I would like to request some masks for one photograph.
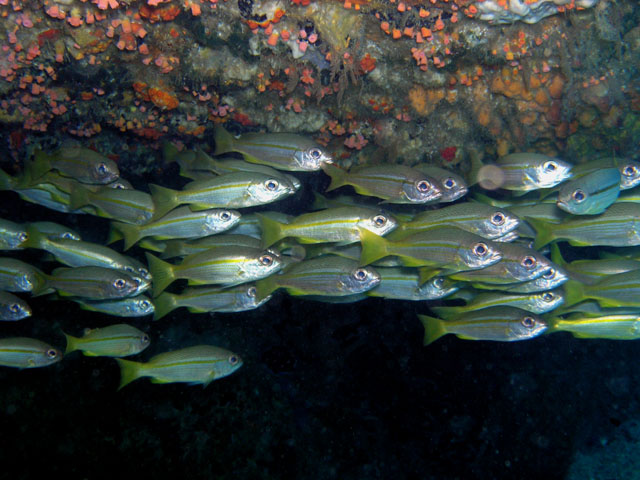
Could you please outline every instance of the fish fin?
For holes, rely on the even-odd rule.
[[[49,276],[43,273],[36,273],[36,284],[32,290],[31,293],[32,296],[39,296],[48,294],[54,291],[49,284],[48,280]]]
[[[6,172],[0,168],[0,190],[10,190],[14,189],[17,185],[17,180]]]
[[[120,390],[125,386],[135,380],[143,376],[141,370],[142,363],[133,361],[116,358],[116,360],[120,368],[121,372],[121,380],[119,385],[118,390]]]
[[[141,231],[139,226],[120,222],[112,222],[112,230],[115,229],[121,233],[124,238],[124,250],[127,250],[137,243],[141,237]],[[112,243],[110,237],[110,241],[107,243]]]
[[[173,383],[170,381],[165,379],[151,378],[150,382],[154,384],[162,384]],[[187,384],[189,385],[193,385],[201,383],[199,382],[196,382],[192,383]]]
[[[195,212],[197,211],[201,211],[213,208],[220,208],[214,206],[210,204],[192,203],[194,204],[189,204],[189,206],[190,210]],[[222,205],[219,206],[222,207]]]
[[[215,146],[214,155],[218,155],[235,151],[234,148],[234,143],[235,139],[232,134],[227,131],[223,126],[217,125],[214,131],[214,138]]]
[[[376,261],[389,255],[388,249],[389,243],[386,239],[366,229],[358,228],[360,235],[360,239],[362,247],[360,262],[363,265],[368,265]]]
[[[279,286],[275,280],[274,276],[270,276],[255,282],[256,292],[256,297],[258,301],[262,300],[266,298],[279,288]]]
[[[167,188],[152,184],[150,184],[149,187],[152,197],[155,209],[153,218],[156,219],[160,218],[179,205],[178,194],[180,192]]]
[[[424,330],[424,334],[423,345],[427,346],[448,333],[444,326],[444,321],[438,318],[433,317],[425,315],[417,315],[423,325]]]
[[[82,207],[90,204],[90,200],[89,196],[91,192],[86,188],[79,184],[74,184],[71,190],[69,200],[69,208],[72,210],[76,210]]]
[[[555,239],[553,231],[554,227],[557,228],[557,225],[552,224],[541,220],[525,216],[526,221],[535,229],[537,234],[534,243],[534,249],[538,250],[542,247],[550,243]]]
[[[79,338],[70,335],[64,332],[61,332],[65,335],[66,341],[66,346],[65,350],[64,355],[66,355],[70,353],[79,349],[78,344]]]
[[[465,306],[444,306],[440,307],[430,307],[434,312],[445,319],[449,319],[458,315],[466,311]]]
[[[198,314],[205,313],[215,313],[203,308],[193,307],[187,307],[187,310],[191,313],[200,313]]]
[[[283,230],[283,224],[266,216],[259,213],[255,214],[259,221],[262,232],[262,247],[267,248],[284,238],[282,228]]]
[[[178,307],[177,301],[176,300],[177,296],[173,294],[167,292],[163,292],[154,299],[154,305],[155,307],[153,320],[158,320],[160,319]]]
[[[331,182],[329,186],[326,191],[327,192],[334,190],[342,186],[346,185],[347,178],[348,172],[340,168],[330,164],[323,164],[322,167],[323,171],[331,178]]]
[[[434,277],[441,273],[441,270],[430,267],[421,267],[418,269],[419,279],[419,285],[422,285]]]
[[[172,143],[167,141],[162,144],[162,151],[163,159],[165,163],[171,163],[176,161],[176,156],[178,155],[179,151],[177,147]]]
[[[575,280],[568,280],[564,285],[564,291],[565,295],[564,306],[568,307],[579,303],[585,299],[588,298],[585,293],[583,284]]]
[[[314,197],[313,204],[312,202],[311,209],[314,210],[322,210],[328,208],[329,208],[329,203],[326,197],[325,197],[319,193],[314,191],[313,193]]]
[[[160,259],[149,253],[145,253],[148,263],[150,272],[152,276],[153,290],[153,296],[158,297],[175,279],[173,265]]]
[[[465,179],[469,187],[470,187],[478,183],[479,174],[480,170],[484,167],[483,163],[478,152],[472,149],[469,153],[470,164],[471,163],[469,172]]]
[[[182,248],[182,244],[177,241],[175,242],[167,243],[167,245],[163,252],[155,249],[149,248],[146,245],[144,248],[155,251],[161,253],[160,258],[165,259],[173,258],[185,255],[184,254]]]
[[[25,164],[25,175],[32,182],[39,179],[52,169],[51,160],[54,157],[47,154],[41,150],[37,150],[34,155],[33,159]]]
[[[122,233],[117,227],[112,224],[115,222],[111,222],[109,234],[106,244],[109,245],[124,238]]]
[[[565,267],[567,264],[566,260],[563,257],[560,249],[556,242],[550,245],[550,258],[552,262],[560,266]]]
[[[28,237],[20,245],[21,248],[31,248],[43,250],[47,250],[45,248],[48,238],[45,234],[33,227],[28,227],[26,231]]]

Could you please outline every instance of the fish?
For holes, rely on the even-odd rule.
[[[553,267],[553,263],[543,255],[535,250],[517,245],[508,243],[500,243],[499,247],[502,257],[499,262],[489,265],[482,269],[456,272],[449,275],[451,279],[470,282],[480,282],[497,285],[529,281],[541,276],[548,270]]]
[[[57,363],[62,359],[63,355],[61,351],[44,342],[36,339],[23,337],[10,337],[0,339],[0,366],[14,367],[19,369],[43,367]]]
[[[179,205],[188,204],[193,211],[214,208],[243,208],[267,204],[282,199],[295,193],[295,189],[288,180],[256,172],[235,172],[216,177],[210,180],[195,181],[185,185],[184,190],[178,191],[152,184],[149,185],[155,207],[155,213],[154,218],[159,218]]]
[[[531,293],[552,290],[566,283],[569,279],[569,274],[565,269],[555,264],[543,272],[542,275],[532,280],[503,285],[499,287],[501,291],[516,293]],[[479,282],[474,282],[473,285],[476,288],[495,289],[497,285],[491,284],[483,284]]]
[[[93,206],[99,216],[127,223],[138,225],[142,225],[150,221],[154,214],[154,204],[152,198],[148,193],[131,189],[116,189],[105,186],[94,192],[79,184],[72,189],[69,200],[69,209],[76,210],[87,205]]]
[[[462,339],[471,340],[485,340],[506,342],[526,340],[539,336],[547,330],[548,326],[544,319],[533,313],[518,308],[506,306],[496,306],[464,313],[447,320],[425,315],[417,315],[422,323],[425,330],[423,344],[427,346],[446,334],[453,334]]]
[[[615,202],[619,195],[620,191],[620,171],[616,168],[608,168],[595,171],[571,180],[563,184],[558,192],[557,205],[560,209],[575,215],[595,215],[604,212],[609,206]]]
[[[27,230],[32,229],[40,233],[53,240],[64,239],[73,240],[77,241],[82,240],[81,235],[77,232],[63,225],[52,222],[44,221],[32,222],[25,225]]]
[[[110,300],[91,300],[74,297],[69,298],[79,304],[81,309],[98,312],[113,316],[124,317],[138,317],[150,315],[154,313],[154,303],[147,297],[143,295],[138,295],[122,299]]]
[[[542,189],[552,188],[572,177],[572,165],[558,158],[536,153],[514,153],[498,158],[494,164],[481,165],[477,164],[473,166],[470,183],[477,183],[483,188],[489,190],[504,189],[519,192],[525,192]]]
[[[628,258],[581,259],[573,261],[569,263],[564,260],[557,244],[551,244],[552,260],[556,263],[563,266],[569,273],[572,279],[579,281],[586,284],[593,284],[608,276],[640,269],[640,260]]]
[[[600,305],[604,307],[612,307],[629,306],[640,307],[640,270],[633,270],[608,276],[591,285],[587,285],[575,280],[569,280],[564,284],[566,303],[567,307],[573,305],[587,299],[592,299],[597,300]]]
[[[123,357],[138,354],[147,348],[150,344],[150,340],[149,335],[128,324],[118,324],[100,328],[90,329],[86,329],[81,337],[76,337],[63,332],[66,338],[67,343],[65,356],[74,351],[81,351],[84,355],[89,356]]]
[[[261,240],[262,238],[262,232],[259,220],[256,214],[242,215],[239,223],[229,231],[229,233],[249,236]],[[287,223],[291,221],[296,217],[275,211],[262,211],[261,215],[266,216],[281,223]]]
[[[262,248],[262,243],[260,239],[244,235],[230,234],[223,233],[192,240],[169,240],[161,251],[162,253],[160,258],[165,259],[178,257],[182,257],[213,248],[223,248],[236,246],[253,248],[257,249]],[[276,250],[274,253],[279,254]]]
[[[187,383],[191,385],[201,384],[205,387],[214,380],[220,379],[233,373],[241,367],[243,362],[240,356],[222,348],[208,345],[198,345],[155,355],[147,362],[137,362],[116,358],[121,370],[121,380],[118,390],[135,380],[144,377],[150,377],[152,383]]]
[[[433,307],[431,308],[435,313],[444,318],[450,318],[468,312],[496,306],[509,306],[519,308],[533,313],[540,314],[549,312],[557,308],[563,304],[564,300],[564,296],[562,290],[555,290],[551,291],[537,292],[519,294],[515,293],[495,292],[475,294],[472,299],[463,306],[455,306]]]
[[[633,188],[640,184],[640,162],[626,158],[605,157],[600,159],[594,160],[584,163],[575,165],[572,171],[574,176],[578,177],[586,175],[595,171],[611,168],[615,168],[619,170],[621,176],[620,185],[620,190],[625,190]]]
[[[503,236],[516,229],[520,223],[519,218],[508,210],[479,203],[464,202],[437,209],[420,212],[410,222],[402,222],[389,238],[395,240],[403,238],[413,233],[445,226],[452,226],[480,236],[487,239],[495,239]]]
[[[283,262],[281,258],[269,251],[244,247],[234,247],[226,249],[212,249],[185,257],[179,265],[173,265],[157,258],[147,252],[146,255],[153,278],[153,293],[155,298],[170,285],[176,279],[187,279],[190,285],[220,285],[231,286],[260,279],[280,270]]]
[[[322,167],[324,172],[331,177],[331,183],[328,188],[327,192],[346,185],[352,186],[356,192],[362,195],[371,196],[383,199],[385,203],[416,204],[423,204],[439,200],[442,195],[438,182],[433,178],[417,170],[401,165],[389,165],[362,167],[348,172],[331,164],[327,164]]]
[[[22,299],[5,291],[0,291],[0,321],[18,321],[31,316],[32,312],[31,307]]]
[[[381,280],[378,285],[363,294],[369,297],[380,297],[390,299],[414,301],[434,300],[444,298],[458,290],[458,283],[441,276],[434,277],[425,283],[420,282],[418,273],[415,269],[400,267],[375,267],[380,276]]]
[[[366,292],[380,283],[380,274],[371,267],[360,267],[357,261],[350,260],[342,257],[328,255],[293,264],[283,273],[265,278],[256,282],[257,298],[262,299],[270,295],[278,289],[283,288],[291,295],[342,296]]]
[[[247,133],[234,138],[224,127],[217,125],[214,131],[215,150],[214,155],[218,155],[233,152],[241,153],[247,162],[266,165],[279,170],[294,171],[317,171],[324,165],[333,163],[333,158],[326,150],[308,137],[290,133]]]
[[[26,229],[24,226],[8,220],[0,219],[0,250],[18,250],[23,248],[22,244],[28,237]]]
[[[45,274],[35,267],[14,258],[0,257],[0,290],[12,292],[29,292],[40,291],[46,282],[45,278]]]
[[[191,239],[204,237],[226,231],[232,228],[239,222],[241,215],[239,211],[227,209],[213,209],[194,212],[188,207],[181,207],[170,212],[163,217],[144,225],[133,225],[120,222],[111,222],[112,232],[108,243],[111,243],[119,238],[115,232],[120,232],[124,238],[124,249],[127,250],[143,238],[151,236],[157,239],[179,239],[186,238]]]
[[[550,329],[550,333],[562,331],[570,332],[575,338],[592,338],[622,340],[634,340],[640,338],[640,312],[635,313],[617,314],[608,314],[602,315],[578,313],[572,314],[566,317],[556,317],[549,319]]]
[[[468,186],[462,176],[448,170],[428,164],[418,164],[413,166],[414,169],[418,170],[435,179],[441,188],[442,195],[438,200],[439,203],[452,202],[461,198],[468,193]]]
[[[87,267],[59,268],[53,271],[52,275],[45,275],[45,282],[38,290],[34,289],[33,295],[45,294],[49,288],[55,289],[60,296],[75,296],[98,300],[117,299],[135,295],[138,291],[138,282],[124,272],[101,267],[85,266]]]
[[[158,320],[177,308],[185,307],[192,313],[223,312],[239,312],[256,309],[271,299],[270,295],[261,299],[257,299],[257,291],[254,284],[242,284],[230,288],[210,287],[203,287],[187,288],[179,294],[172,294],[164,291],[155,299],[156,307],[154,320]]]
[[[37,180],[51,170],[55,170],[64,176],[72,178],[83,183],[92,184],[107,184],[119,179],[119,169],[114,161],[90,149],[79,147],[61,147],[50,155],[40,150],[36,151],[33,160],[26,164],[26,170],[31,180]]]
[[[499,247],[490,241],[476,235],[454,227],[442,227],[413,234],[395,243],[366,230],[361,231],[362,252],[360,262],[364,266],[390,255],[398,256],[403,265],[413,267],[429,266],[448,270],[452,272],[471,269],[481,269],[498,262],[503,257]]]
[[[294,237],[299,243],[322,243],[333,242],[343,245],[360,241],[360,231],[366,230],[381,236],[393,231],[397,226],[397,222],[393,216],[382,211],[359,207],[338,207],[300,215],[287,223],[282,223],[257,213],[262,232],[263,247],[268,247],[287,237]]]
[[[578,217],[564,221],[560,224],[553,224],[531,218],[526,219],[536,231],[537,235],[534,244],[535,248],[539,249],[551,242],[564,239],[574,246],[615,246],[619,247],[640,245],[640,210],[636,204],[630,203],[614,203],[603,213],[586,217]]]

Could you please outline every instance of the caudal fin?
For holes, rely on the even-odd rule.
[[[66,346],[65,350],[64,355],[66,355],[76,350],[78,350],[78,338],[70,335],[64,332],[62,333],[65,335],[66,341]]]
[[[160,295],[175,279],[173,265],[160,259],[149,253],[146,253],[149,269],[153,279],[153,296],[156,297]],[[158,308],[156,304],[156,312]]]
[[[166,292],[162,292],[158,297],[154,299],[155,310],[154,311],[154,320],[158,320],[160,319],[178,307],[177,300],[176,302],[177,296],[173,294]]]
[[[331,182],[329,186],[326,191],[328,192],[338,188],[347,184],[346,182],[347,180],[348,172],[342,169],[331,164],[322,164],[321,167],[326,174],[331,178]]]
[[[553,228],[558,226],[541,220],[529,217],[525,217],[526,221],[536,230],[536,237],[534,243],[534,249],[538,250],[551,242],[555,239],[553,229]]]
[[[424,328],[424,334],[423,345],[428,345],[432,343],[441,337],[448,333],[445,328],[444,321],[438,318],[433,317],[425,315],[418,315],[418,317],[422,323]]]
[[[25,176],[27,176],[32,183],[44,176],[48,171],[52,170],[51,161],[53,157],[47,154],[40,150],[36,150],[34,157],[31,161],[26,162],[25,169]]]
[[[73,184],[70,194],[69,201],[69,208],[72,210],[76,210],[86,205],[90,204],[90,191],[86,188],[79,184]]]
[[[388,248],[389,242],[384,238],[373,233],[366,229],[359,229],[362,248],[360,261],[361,265],[368,265],[376,261],[389,255]]]
[[[217,125],[214,131],[214,135],[215,147],[214,155],[220,155],[225,153],[234,152],[234,138],[232,134],[227,131],[224,127]]]
[[[128,250],[130,248],[138,242],[142,236],[141,230],[139,226],[120,222],[112,222],[112,226],[111,230],[112,232],[116,231],[121,233],[124,239],[124,250]],[[108,243],[112,243],[118,239],[115,233],[111,233]]]
[[[264,215],[256,213],[256,217],[258,218],[262,232],[262,247],[267,248],[274,244],[286,236],[282,233],[283,224]]]
[[[142,369],[143,363],[117,358],[115,360],[117,361],[121,371],[121,380],[119,385],[118,390],[122,389],[123,387],[142,376]]]
[[[149,187],[155,207],[153,219],[157,219],[160,218],[176,207],[180,204],[178,197],[179,192],[171,189],[152,184],[150,184]]]

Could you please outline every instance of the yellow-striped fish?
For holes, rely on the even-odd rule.
[[[141,352],[149,346],[150,342],[150,338],[147,334],[128,324],[117,324],[101,328],[91,329],[86,329],[82,337],[75,337],[63,332],[67,341],[67,345],[65,354],[78,350],[87,356],[97,356],[120,357],[134,355]]]

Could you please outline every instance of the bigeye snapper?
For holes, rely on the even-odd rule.
[[[34,368],[48,366],[58,362],[62,359],[63,355],[61,351],[44,342],[32,338],[18,337],[0,338],[0,366],[5,366],[18,368],[22,369],[27,368]]]
[[[20,298],[7,292],[0,291],[0,321],[18,321],[31,316],[32,312],[28,304]]]
[[[214,130],[215,148],[214,156],[232,152],[241,153],[246,161],[269,166],[280,170],[295,171],[318,171],[322,166],[333,162],[331,155],[324,149],[308,137],[289,133],[248,133],[235,137],[222,127],[218,125]]]
[[[63,176],[70,177],[83,183],[92,184],[108,184],[118,179],[119,175],[118,167],[114,161],[90,149],[79,147],[62,147],[50,155],[38,150],[31,163],[27,163],[26,172],[32,181],[40,178],[49,171],[56,170]]]
[[[65,355],[77,350],[81,351],[84,355],[89,356],[123,357],[138,354],[150,345],[150,340],[149,335],[128,324],[118,324],[100,328],[90,329],[86,329],[82,337],[75,337],[63,332],[67,341]]]
[[[114,316],[123,317],[139,317],[149,315],[154,313],[154,304],[150,299],[143,295],[136,295],[138,296],[114,300],[90,300],[77,297],[69,298],[80,305],[83,310],[93,311],[103,313]]]
[[[432,307],[432,310],[444,318],[450,318],[468,312],[496,306],[509,306],[519,308],[537,314],[542,314],[551,311],[564,303],[564,296],[562,291],[558,290],[550,291],[519,294],[500,292],[482,293],[475,295],[465,306],[456,306]]]
[[[238,355],[219,347],[204,345],[198,345],[156,355],[147,362],[136,362],[120,359],[116,359],[121,369],[121,380],[119,389],[139,378],[151,377],[151,383],[175,383],[202,384],[206,387],[211,381],[230,375],[243,365],[242,359]]]
[[[154,204],[152,198],[148,193],[131,189],[110,188],[109,186],[105,186],[94,192],[79,184],[72,188],[69,201],[69,206],[71,210],[76,210],[82,207],[89,205],[95,208],[96,212],[99,216],[137,225],[141,225],[150,221],[154,214]]]
[[[595,215],[604,212],[609,206],[615,202],[619,195],[621,175],[617,168],[606,168],[587,173],[586,175],[575,178],[563,184],[559,190],[557,200],[557,206],[561,209],[569,213],[576,215]]]
[[[592,172],[604,169],[613,168],[617,168],[621,174],[620,186],[620,190],[626,190],[634,187],[640,184],[640,162],[625,158],[620,158],[608,157],[591,161],[581,164],[575,165],[572,170],[574,177],[580,177]]]
[[[599,315],[600,314],[589,314],[578,313],[563,317],[554,317],[549,320],[551,327],[551,332],[555,332],[564,331],[572,333],[575,338],[594,338],[620,340],[635,340],[640,338],[640,314],[636,313],[619,314],[615,313]]]
[[[329,164],[322,167],[325,173],[331,177],[331,183],[328,188],[327,192],[346,185],[352,186],[356,192],[362,195],[371,196],[383,199],[385,203],[414,204],[423,204],[438,200],[442,195],[438,182],[433,178],[415,169],[399,165],[392,166],[388,165],[366,167],[360,167],[348,172],[335,166]]]
[[[90,299],[102,300],[122,298],[133,295],[138,291],[139,282],[122,271],[99,267],[76,267],[72,268],[58,268],[50,275],[45,275],[45,284],[33,292],[36,295],[47,293],[47,289],[54,288],[60,296],[77,296]]]
[[[459,175],[451,171],[435,166],[427,164],[418,164],[411,167],[424,173],[438,182],[442,195],[438,200],[439,203],[452,202],[462,197],[468,193],[468,187],[464,179]]]

